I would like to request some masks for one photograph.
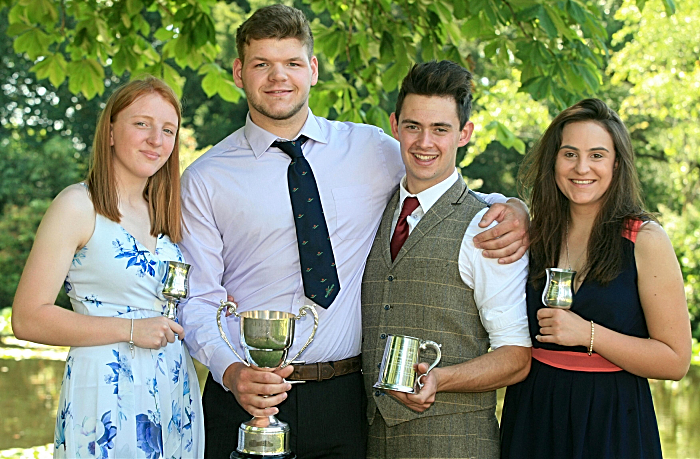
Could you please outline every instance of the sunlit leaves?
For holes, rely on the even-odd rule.
[[[205,65],[201,68],[200,73],[205,75],[202,81],[202,87],[209,98],[218,93],[224,100],[230,102],[237,102],[240,98],[243,91],[236,87],[232,79],[231,74],[217,65],[213,63]]]
[[[48,78],[51,83],[55,88],[61,85],[65,79],[67,74],[67,64],[62,54],[54,54],[48,56],[31,68],[31,71],[35,72],[38,78],[41,79]]]

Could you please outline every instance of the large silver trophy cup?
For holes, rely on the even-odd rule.
[[[238,314],[236,303],[221,301],[216,317],[221,337],[238,358],[247,366],[253,365],[263,368],[283,368],[297,359],[313,340],[318,326],[318,314],[313,306],[305,305],[300,308],[298,315],[279,311],[248,311]],[[267,417],[255,417],[249,421],[240,425],[238,433],[238,445],[236,451],[232,452],[230,458],[293,459],[297,457],[289,449],[289,426],[274,416]],[[308,310],[314,317],[313,329],[305,344],[292,359],[286,359],[294,338],[295,321],[306,315]],[[240,319],[240,342],[245,354],[245,358],[241,357],[229,341],[224,331],[221,321],[221,314],[224,309]]]
[[[167,304],[165,316],[172,320],[176,320],[177,316],[177,305],[181,299],[187,298],[189,291],[189,279],[190,264],[172,261],[168,261],[165,267],[165,271],[163,279],[163,288],[162,292],[167,301]]]
[[[576,271],[572,271],[568,269],[554,268],[546,268],[547,281],[542,296],[542,301],[545,306],[563,309],[570,309],[573,301],[573,284]]]

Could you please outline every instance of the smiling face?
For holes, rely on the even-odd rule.
[[[157,93],[149,93],[137,98],[134,102],[117,114],[111,125],[110,145],[113,149],[113,161],[116,175],[122,179],[126,179],[130,176],[144,180],[156,173],[165,163],[170,156],[173,150],[178,129],[178,118],[177,113],[173,105]]]
[[[305,45],[296,38],[251,40],[245,47],[244,60],[238,59],[234,60],[233,76],[237,86],[244,89],[248,102],[251,118],[257,125],[271,132],[278,126],[298,125],[299,130],[306,119],[310,87],[316,84],[318,79],[318,64],[315,56],[310,57]]]
[[[455,169],[457,148],[468,143],[474,127],[469,120],[461,130],[454,97],[428,96],[410,94],[405,97],[399,119],[393,113],[391,117],[392,133],[400,143],[402,158],[406,168],[406,188],[411,194],[416,194],[429,188],[448,178]]]
[[[600,207],[604,195],[611,183],[616,165],[616,156],[613,140],[609,133],[599,124],[593,121],[581,121],[567,124],[562,131],[562,142],[556,157],[555,168],[555,180],[559,189],[569,200],[571,208],[583,206],[590,207],[597,211]]]

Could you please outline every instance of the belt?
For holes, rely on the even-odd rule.
[[[333,362],[324,362],[300,365],[294,365],[294,372],[286,379],[294,381],[321,381],[330,379],[334,377],[359,372],[361,369],[361,355]]]

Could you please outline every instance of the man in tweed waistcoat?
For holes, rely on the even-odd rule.
[[[394,113],[391,118],[393,136],[398,139],[406,172],[400,187],[388,204],[368,258],[362,286],[363,370],[368,399],[368,419],[370,424],[367,458],[495,458],[499,456],[498,425],[495,415],[496,389],[525,379],[530,367],[530,348],[524,292],[527,275],[527,256],[507,265],[484,257],[474,244],[473,237],[484,230],[477,225],[489,206],[469,189],[455,168],[457,148],[468,143],[475,125],[468,120],[471,108],[471,73],[451,61],[416,64],[403,81]],[[442,362],[421,381],[426,385],[416,394],[377,391],[372,386],[378,379],[378,371],[388,334],[407,335],[438,342],[442,345]],[[417,371],[424,373],[429,365],[421,362]]]

